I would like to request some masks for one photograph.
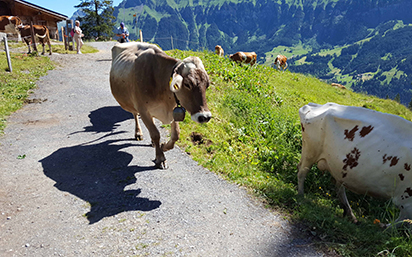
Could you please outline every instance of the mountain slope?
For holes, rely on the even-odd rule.
[[[410,28],[406,25],[412,22],[412,0],[369,0],[365,1],[345,0],[280,0],[276,1],[264,0],[149,0],[125,0],[114,9],[118,23],[123,20],[131,33],[131,39],[138,39],[138,30],[142,29],[144,41],[156,43],[165,50],[175,48],[185,50],[189,49],[198,50],[204,49],[213,50],[216,45],[221,45],[227,54],[239,51],[255,51],[258,56],[258,62],[270,65],[278,53],[284,54],[289,58],[298,55],[300,62],[293,61],[292,71],[307,73],[323,78],[341,82],[357,91],[361,91],[380,96],[393,98],[400,93],[402,103],[407,104],[411,99],[409,75],[411,63],[409,46],[404,42],[409,38],[402,33],[409,33]],[[344,53],[338,56],[321,56],[324,51],[332,51]],[[350,55],[345,51],[360,51]],[[303,57],[308,59],[302,62]]]
[[[391,21],[381,25],[370,33],[367,39],[351,44],[320,53],[311,53],[295,57],[295,62],[291,65],[290,70],[296,72],[313,74],[322,79],[338,82],[350,87],[357,92],[362,92],[375,95],[384,98],[389,98],[394,99],[399,93],[400,102],[406,105],[411,101],[412,80],[412,76],[407,76],[412,74],[412,46],[409,41],[412,37],[412,25],[404,25],[402,21]]]

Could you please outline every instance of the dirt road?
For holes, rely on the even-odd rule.
[[[138,142],[133,140],[134,123],[131,115],[121,109],[111,95],[108,80],[111,61],[110,49],[113,43],[94,43],[101,51],[95,54],[71,55],[52,55],[52,59],[61,65],[37,82],[37,90],[29,97],[32,101],[10,117],[5,133],[0,139],[0,256],[324,256],[312,248],[309,240],[300,237],[299,231],[280,215],[264,208],[243,190],[199,166],[178,148],[166,153],[169,166],[168,170],[153,169],[154,150],[151,146],[148,131],[144,130],[145,140]]]

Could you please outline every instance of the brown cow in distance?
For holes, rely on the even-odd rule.
[[[288,66],[287,61],[287,57],[283,55],[281,55],[279,54],[276,58],[274,62],[274,65],[276,65],[277,69],[280,71],[282,68],[283,72],[287,69]]]
[[[257,60],[257,56],[255,52],[236,52],[236,53],[229,56],[230,59],[238,63],[243,63],[250,64],[251,66],[255,64]]]
[[[9,34],[17,35],[19,41],[21,40],[20,33],[18,29],[18,27],[22,25],[21,19],[17,16],[0,16],[0,32],[3,32]]]
[[[47,27],[43,25],[33,25],[34,34],[42,45],[43,47],[42,55],[44,55],[45,51],[45,43],[47,43],[49,47],[49,54],[52,55],[51,43],[50,40],[49,31]],[[31,45],[31,29],[29,25],[25,25],[25,26],[18,27],[22,37],[28,46],[29,51],[28,52],[29,55],[31,52],[30,43]]]
[[[342,89],[346,89],[346,87],[340,84],[336,83],[331,83],[332,88],[333,87],[336,87]]]
[[[223,48],[219,45],[216,45],[215,48],[215,53],[219,56],[224,56],[224,52]]]

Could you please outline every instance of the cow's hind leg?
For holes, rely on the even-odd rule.
[[[163,152],[162,148],[160,146],[160,134],[152,119],[149,114],[145,113],[140,113],[140,115],[145,125],[149,131],[152,142],[155,148],[156,156],[156,157],[154,161],[155,163],[155,167],[165,169],[167,169],[166,159]]]
[[[412,228],[412,205],[411,201],[408,201],[412,198],[407,198],[402,200],[402,196],[400,195],[398,196],[393,198],[392,200],[395,205],[399,208],[400,212],[398,217],[393,225],[397,227],[404,225],[408,225],[409,228]]]
[[[343,216],[348,216],[352,219],[353,223],[357,223],[358,221],[353,213],[353,212],[347,198],[345,188],[341,183],[337,182],[336,181],[336,186],[337,194],[341,204],[341,208],[342,207],[344,211]]]
[[[173,121],[171,124],[171,137],[169,141],[165,144],[162,144],[161,147],[163,151],[167,151],[171,149],[173,149],[175,143],[179,138],[180,134],[180,130],[178,122]]]
[[[139,141],[143,140],[143,134],[138,118],[138,113],[133,113],[133,114],[135,121],[135,136],[134,136],[137,141]]]
[[[49,55],[52,55],[52,51],[51,44],[50,40],[48,41],[49,51]]]

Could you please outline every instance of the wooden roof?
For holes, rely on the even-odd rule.
[[[20,4],[23,5],[27,8],[29,8],[39,12],[41,12],[49,16],[51,16],[57,20],[67,20],[68,18],[68,16],[50,10],[45,8],[28,2],[23,0],[14,0],[16,4]]]

